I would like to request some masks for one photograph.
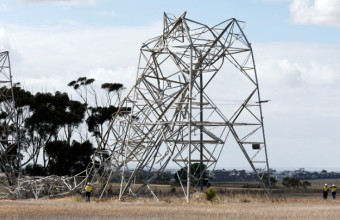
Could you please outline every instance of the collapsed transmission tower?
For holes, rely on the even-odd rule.
[[[10,61],[9,54],[6,50],[5,52],[0,52],[0,168],[6,175],[8,183],[12,185],[16,183],[18,172],[19,174],[20,160],[20,155],[17,143],[17,126],[15,118],[15,112],[12,79]]]
[[[98,186],[101,199],[112,179],[120,176],[119,200],[126,194],[137,195],[147,191],[156,197],[150,187],[151,183],[156,180],[169,164],[178,166],[183,172],[177,175],[185,196],[189,202],[192,187],[202,188],[206,179],[206,170],[214,169],[220,158],[224,159],[223,149],[232,142],[238,146],[267,194],[271,194],[263,181],[270,176],[261,104],[266,101],[261,100],[257,76],[252,48],[242,30],[243,22],[234,19],[230,19],[211,27],[187,18],[185,13],[178,18],[164,13],[163,34],[145,42],[141,47],[136,82],[121,104],[119,109],[113,118],[87,169],[73,177],[63,177],[23,178],[17,186],[9,189],[11,195],[18,199],[28,193],[36,198],[64,195],[70,192],[81,189],[89,182]],[[233,103],[233,107],[227,109],[215,100],[216,93],[226,99],[237,97],[240,102]],[[242,79],[243,84],[231,77],[225,68],[226,64],[231,64],[236,75]],[[221,80],[222,86],[218,87],[214,80]],[[1,70],[5,70],[8,65],[3,62]],[[2,59],[7,53],[0,55]],[[6,150],[2,145],[2,153]],[[2,159],[1,164],[6,163]]]
[[[148,189],[154,195],[149,186],[170,163],[175,164],[186,171],[186,178],[178,176],[181,185],[185,196],[189,200],[191,186],[201,187],[206,169],[214,168],[222,154],[223,149],[228,139],[234,139],[265,190],[269,194],[267,187],[263,181],[264,176],[269,175],[269,171],[263,122],[260,94],[252,49],[241,27],[242,22],[235,19],[230,19],[211,27],[187,18],[185,13],[178,18],[165,13],[163,32],[161,36],[146,41],[141,48],[136,83],[123,101],[119,111],[113,118],[104,139],[108,140],[106,148],[98,147],[93,160],[102,162],[93,165],[90,169],[92,182],[99,182],[103,183],[102,196],[106,186],[114,175],[121,175],[119,199],[126,194],[138,195]],[[226,116],[221,108],[211,99],[206,91],[213,85],[213,80],[217,74],[227,74],[221,71],[225,62],[229,62],[236,67],[237,72],[247,80],[247,86],[237,88],[247,92],[239,105],[230,116]],[[197,170],[192,171],[192,163],[199,163]],[[150,175],[139,175],[146,171]]]

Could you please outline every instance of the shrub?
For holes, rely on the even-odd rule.
[[[204,190],[205,197],[207,201],[211,201],[211,202],[215,199],[216,195],[216,190],[213,188],[208,188]]]
[[[284,177],[282,181],[282,184],[287,187],[301,187],[301,186],[305,188],[312,186],[310,182],[305,180],[306,181],[301,182],[299,178],[297,177]]]
[[[287,187],[297,187],[301,185],[300,180],[298,177],[284,177],[282,181],[282,184]]]
[[[306,180],[302,182],[302,186],[305,188],[312,186],[310,185],[312,184],[308,181]]]
[[[276,178],[272,176],[271,175],[269,179],[268,176],[268,174],[267,173],[263,174],[261,172],[260,176],[264,175],[263,176],[263,179],[262,177],[263,183],[267,186],[269,186],[269,181],[270,179],[271,186],[274,187],[275,187],[275,186],[277,182]]]

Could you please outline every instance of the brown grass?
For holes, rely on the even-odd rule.
[[[326,202],[320,196],[307,198],[301,197],[295,198],[275,197],[270,199],[263,196],[255,195],[247,195],[219,196],[214,203],[205,201],[202,194],[196,193],[188,205],[183,197],[168,196],[160,197],[160,201],[156,201],[152,199],[142,198],[137,199],[127,198],[121,203],[116,199],[109,199],[105,201],[95,201],[95,199],[90,203],[85,203],[78,197],[72,197],[50,200],[0,200],[0,219],[212,219],[216,220],[221,219],[338,219],[340,215],[340,201],[328,199]]]

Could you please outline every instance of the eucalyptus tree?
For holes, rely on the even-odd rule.
[[[32,114],[25,121],[25,126],[30,144],[34,150],[34,163],[35,165],[42,151],[43,167],[46,168],[50,159],[51,155],[46,154],[45,145],[53,143],[60,143],[60,140],[69,147],[71,144],[72,138],[74,131],[83,121],[86,105],[78,101],[70,100],[67,93],[62,93],[58,91],[54,94],[48,93],[38,93],[33,96],[33,101],[29,104]],[[55,144],[51,146],[62,147],[62,145],[58,146]]]
[[[105,136],[104,133],[107,129],[107,126],[111,119],[116,113],[118,111],[121,100],[121,93],[125,88],[123,84],[117,83],[103,83],[101,86],[101,92],[94,83],[95,79],[91,78],[89,79],[85,77],[81,77],[76,80],[71,81],[68,86],[72,87],[79,96],[82,101],[87,105],[86,113],[87,115],[86,119],[86,123],[88,130],[96,140],[98,146],[105,148],[109,135]],[[129,108],[125,111],[128,112]],[[88,135],[84,135],[85,138]]]
[[[72,176],[81,172],[86,169],[87,165],[91,162],[91,156],[94,150],[91,142],[87,141],[80,143],[74,139],[70,145],[66,140],[61,140],[59,141],[54,141],[47,143],[45,148],[46,152],[50,159],[49,161],[48,172],[49,174],[53,174],[61,176],[68,175]]]

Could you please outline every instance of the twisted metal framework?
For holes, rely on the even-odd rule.
[[[20,164],[20,157],[17,146],[17,127],[15,121],[15,113],[13,89],[12,80],[10,60],[8,51],[0,52],[0,168],[5,174],[9,183],[15,183],[17,179],[18,171]]]
[[[265,174],[269,174],[269,168],[264,130],[259,87],[251,45],[244,34],[241,27],[243,23],[235,19],[230,19],[211,27],[187,18],[185,13],[177,18],[164,13],[164,25],[162,35],[149,40],[141,46],[136,83],[123,101],[117,113],[113,118],[108,129],[93,156],[93,160],[86,170],[74,177],[62,178],[52,176],[43,178],[34,179],[28,178],[24,179],[15,187],[10,189],[11,194],[18,197],[28,192],[36,198],[60,195],[83,188],[86,182],[100,185],[99,192],[101,198],[112,179],[120,176],[119,200],[127,194],[137,195],[149,190],[152,195],[156,197],[150,188],[150,184],[162,173],[169,164],[178,166],[186,171],[186,177],[178,176],[181,185],[185,196],[189,200],[191,186],[202,187],[206,171],[215,167],[228,140],[233,140],[241,150],[266,192],[270,193],[263,181]],[[227,63],[231,63],[236,68],[236,72],[243,77],[246,83],[231,91],[214,91],[214,78],[218,78],[218,74],[228,76],[223,67]],[[228,110],[217,104],[211,96],[210,91],[232,97],[238,93],[241,97],[242,102],[235,108]],[[199,169],[192,172],[192,163],[200,163]],[[53,190],[52,184],[60,190]],[[146,172],[150,175],[139,175]]]
[[[5,191],[0,192],[0,198],[10,198],[14,199],[31,198],[39,199],[42,198],[47,198],[58,197],[62,196],[67,195],[72,192],[82,192],[83,187],[86,183],[86,177],[89,175],[85,169],[84,171],[72,177],[51,175],[51,176],[42,177],[36,176],[32,177],[28,176],[24,176],[18,177],[15,185],[11,186],[4,187]]]
[[[98,161],[102,161],[104,154],[106,159],[98,166],[92,165],[92,171],[105,171],[98,175],[91,175],[92,181],[104,183],[103,191],[113,175],[121,174],[121,180],[119,198],[128,193],[137,195],[147,189],[151,191],[149,186],[170,163],[174,163],[190,172],[192,163],[199,163],[205,166],[200,166],[199,175],[194,175],[188,171],[186,179],[179,178],[182,186],[186,183],[187,187],[183,191],[186,197],[190,199],[190,188],[193,184],[200,185],[206,169],[213,168],[217,163],[227,139],[234,138],[265,190],[269,193],[263,181],[263,177],[269,170],[262,116],[260,95],[252,49],[240,26],[240,20],[230,19],[212,27],[187,19],[185,13],[178,18],[174,18],[164,13],[164,23],[163,34],[144,43],[141,49],[136,83],[124,100],[119,111],[113,119],[105,136],[108,141],[107,146],[103,149],[99,147],[95,155]],[[227,117],[208,95],[205,90],[212,84],[213,78],[219,73],[225,61],[232,63],[247,80],[249,84],[244,89],[250,89],[240,105],[233,113],[231,117]],[[143,171],[149,171],[150,175],[141,180],[139,174]],[[126,114],[126,108],[131,108],[131,114]],[[137,179],[143,184],[135,184]],[[109,134],[113,135],[112,139],[107,138]]]

